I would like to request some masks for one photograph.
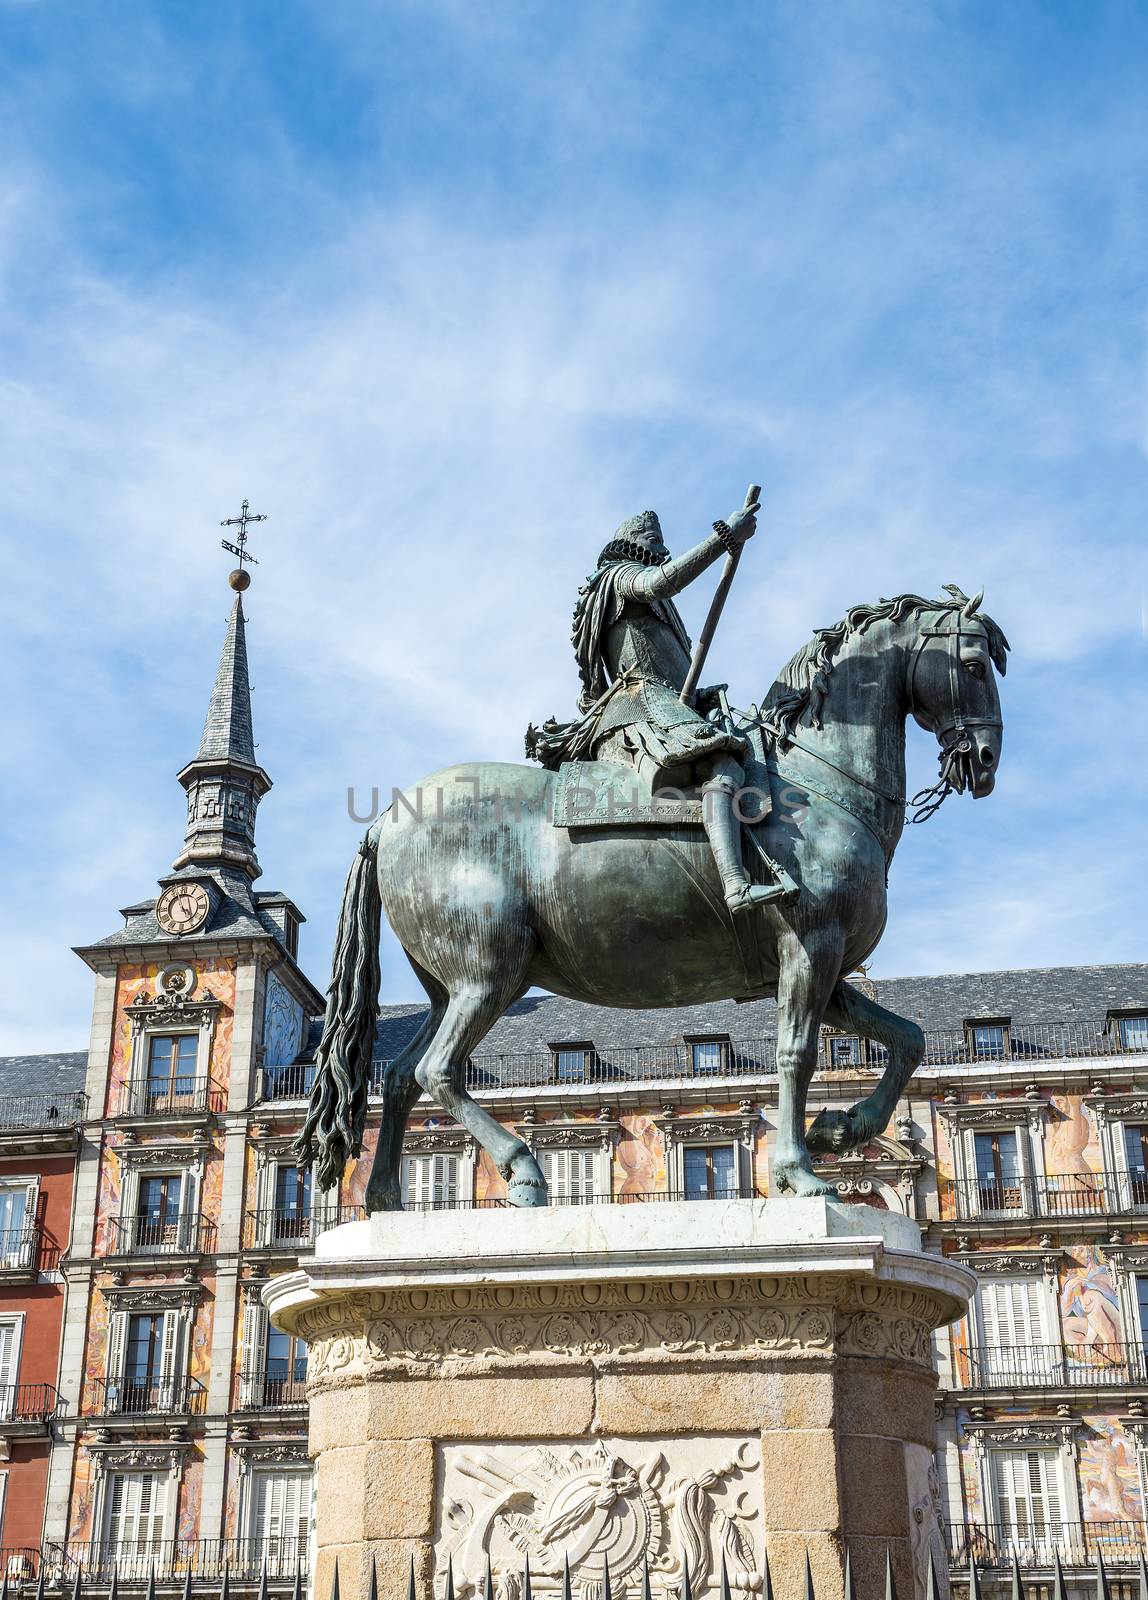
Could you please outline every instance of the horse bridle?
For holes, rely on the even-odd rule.
[[[913,654],[908,679],[908,711],[916,716],[918,711],[915,687],[918,667],[929,638],[940,638],[949,641],[948,670],[950,697],[950,720],[934,723],[934,731],[941,745],[939,782],[931,789],[922,791],[909,802],[918,812],[909,819],[914,822],[924,821],[935,812],[950,790],[963,791],[973,783],[971,755],[975,744],[969,730],[1004,727],[1001,717],[968,717],[961,695],[961,640],[985,642],[985,633],[962,628],[967,613],[962,606],[943,612],[945,627],[922,628]],[[933,720],[926,714],[923,719],[927,723]]]

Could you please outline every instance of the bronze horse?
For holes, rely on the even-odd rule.
[[[429,1012],[415,1037],[385,1071],[380,1134],[366,1195],[368,1211],[399,1209],[403,1132],[421,1088],[471,1132],[497,1163],[515,1205],[546,1204],[546,1183],[529,1147],[474,1100],[465,1088],[465,1063],[500,1016],[533,986],[590,1003],[647,1008],[715,1001],[745,994],[745,964],[700,827],[570,829],[553,825],[550,808],[556,773],[492,762],[436,772],[371,825],[351,868],[342,905],[328,1006],[308,1115],[297,1148],[324,1189],[338,1182],[347,1160],[361,1153],[377,1015],[380,915],[383,910],[429,997]],[[949,586],[950,599],[931,601],[912,595],[853,608],[835,627],[823,629],[787,663],[752,719],[760,757],[747,782],[772,789],[776,804],[756,831],[766,852],[801,885],[794,903],[766,905],[753,915],[766,992],[777,995],[779,1102],[773,1176],[777,1191],[812,1196],[830,1191],[811,1166],[810,1150],[840,1151],[864,1145],[885,1127],[924,1050],[922,1030],[864,996],[842,977],[871,955],[886,925],[886,874],[905,821],[905,728],[907,716],[937,736],[941,746],[941,794],[951,788],[983,798],[994,786],[1003,732],[995,672],[1004,674],[1008,640],[974,600]],[[888,1050],[887,1066],[872,1092],[848,1111],[823,1112],[806,1130],[806,1101],[823,1024],[876,1041]]]

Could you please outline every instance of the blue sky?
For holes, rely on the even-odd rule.
[[[621,518],[651,504],[680,548],[762,481],[766,505],[712,660],[743,702],[757,697],[795,646],[854,602],[954,582],[977,589],[1012,640],[1002,775],[991,801],[955,800],[903,841],[892,872],[890,928],[872,966],[880,974],[1144,959],[1148,148],[1148,12],[1130,4],[664,3],[301,0],[210,6],[0,0],[0,557],[5,592],[0,1053],[85,1043],[91,979],[68,947],[110,932],[176,855],[184,816],[174,774],[195,749],[229,605],[217,523],[246,496],[267,514],[248,612],[258,751],[276,783],[259,817],[263,884],[290,892],[308,913],[303,961],[323,987],[337,902],[358,832],[346,815],[346,787],[406,783],[452,759],[519,758],[524,724],[574,704],[568,612],[597,550]],[[412,995],[404,961],[386,936],[384,997]],[[932,778],[935,743],[912,733],[913,775]],[[695,593],[683,608],[696,628],[709,594]]]

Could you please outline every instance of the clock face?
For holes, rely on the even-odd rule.
[[[197,883],[169,885],[161,894],[156,906],[156,919],[162,929],[173,934],[183,934],[193,931],[203,925],[210,911],[210,899],[204,887]]]

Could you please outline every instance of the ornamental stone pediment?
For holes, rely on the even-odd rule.
[[[1049,1113],[1049,1104],[1042,1099],[1025,1099],[973,1102],[958,1104],[940,1104],[937,1109],[942,1119],[951,1130],[959,1132],[965,1130],[1011,1128],[1026,1126],[1034,1133],[1039,1132]]]
[[[1056,1277],[1062,1255],[1061,1251],[1038,1250],[1034,1251],[958,1251],[955,1258],[979,1274],[986,1276],[1043,1276]]]
[[[167,992],[160,992],[150,996],[143,992],[124,1010],[135,1032],[146,1028],[202,1028],[211,1023],[222,1008],[222,1002],[208,990],[201,990],[198,995]]]
[[[616,1139],[619,1125],[615,1119],[597,1119],[590,1121],[525,1122],[517,1126],[518,1135],[535,1150],[550,1149],[596,1149],[609,1150]]]
[[[145,1312],[195,1308],[203,1298],[204,1288],[200,1282],[181,1282],[140,1286],[107,1285],[101,1290],[110,1307],[115,1311]]]
[[[472,1159],[477,1160],[478,1148],[473,1136],[461,1125],[442,1126],[408,1129],[404,1135],[403,1150],[405,1155],[436,1154],[468,1154]]]
[[[752,1151],[756,1131],[760,1122],[759,1116],[749,1101],[742,1101],[736,1113],[712,1113],[690,1116],[677,1114],[671,1107],[653,1120],[662,1135],[667,1151],[675,1145],[723,1140],[736,1140]]]

